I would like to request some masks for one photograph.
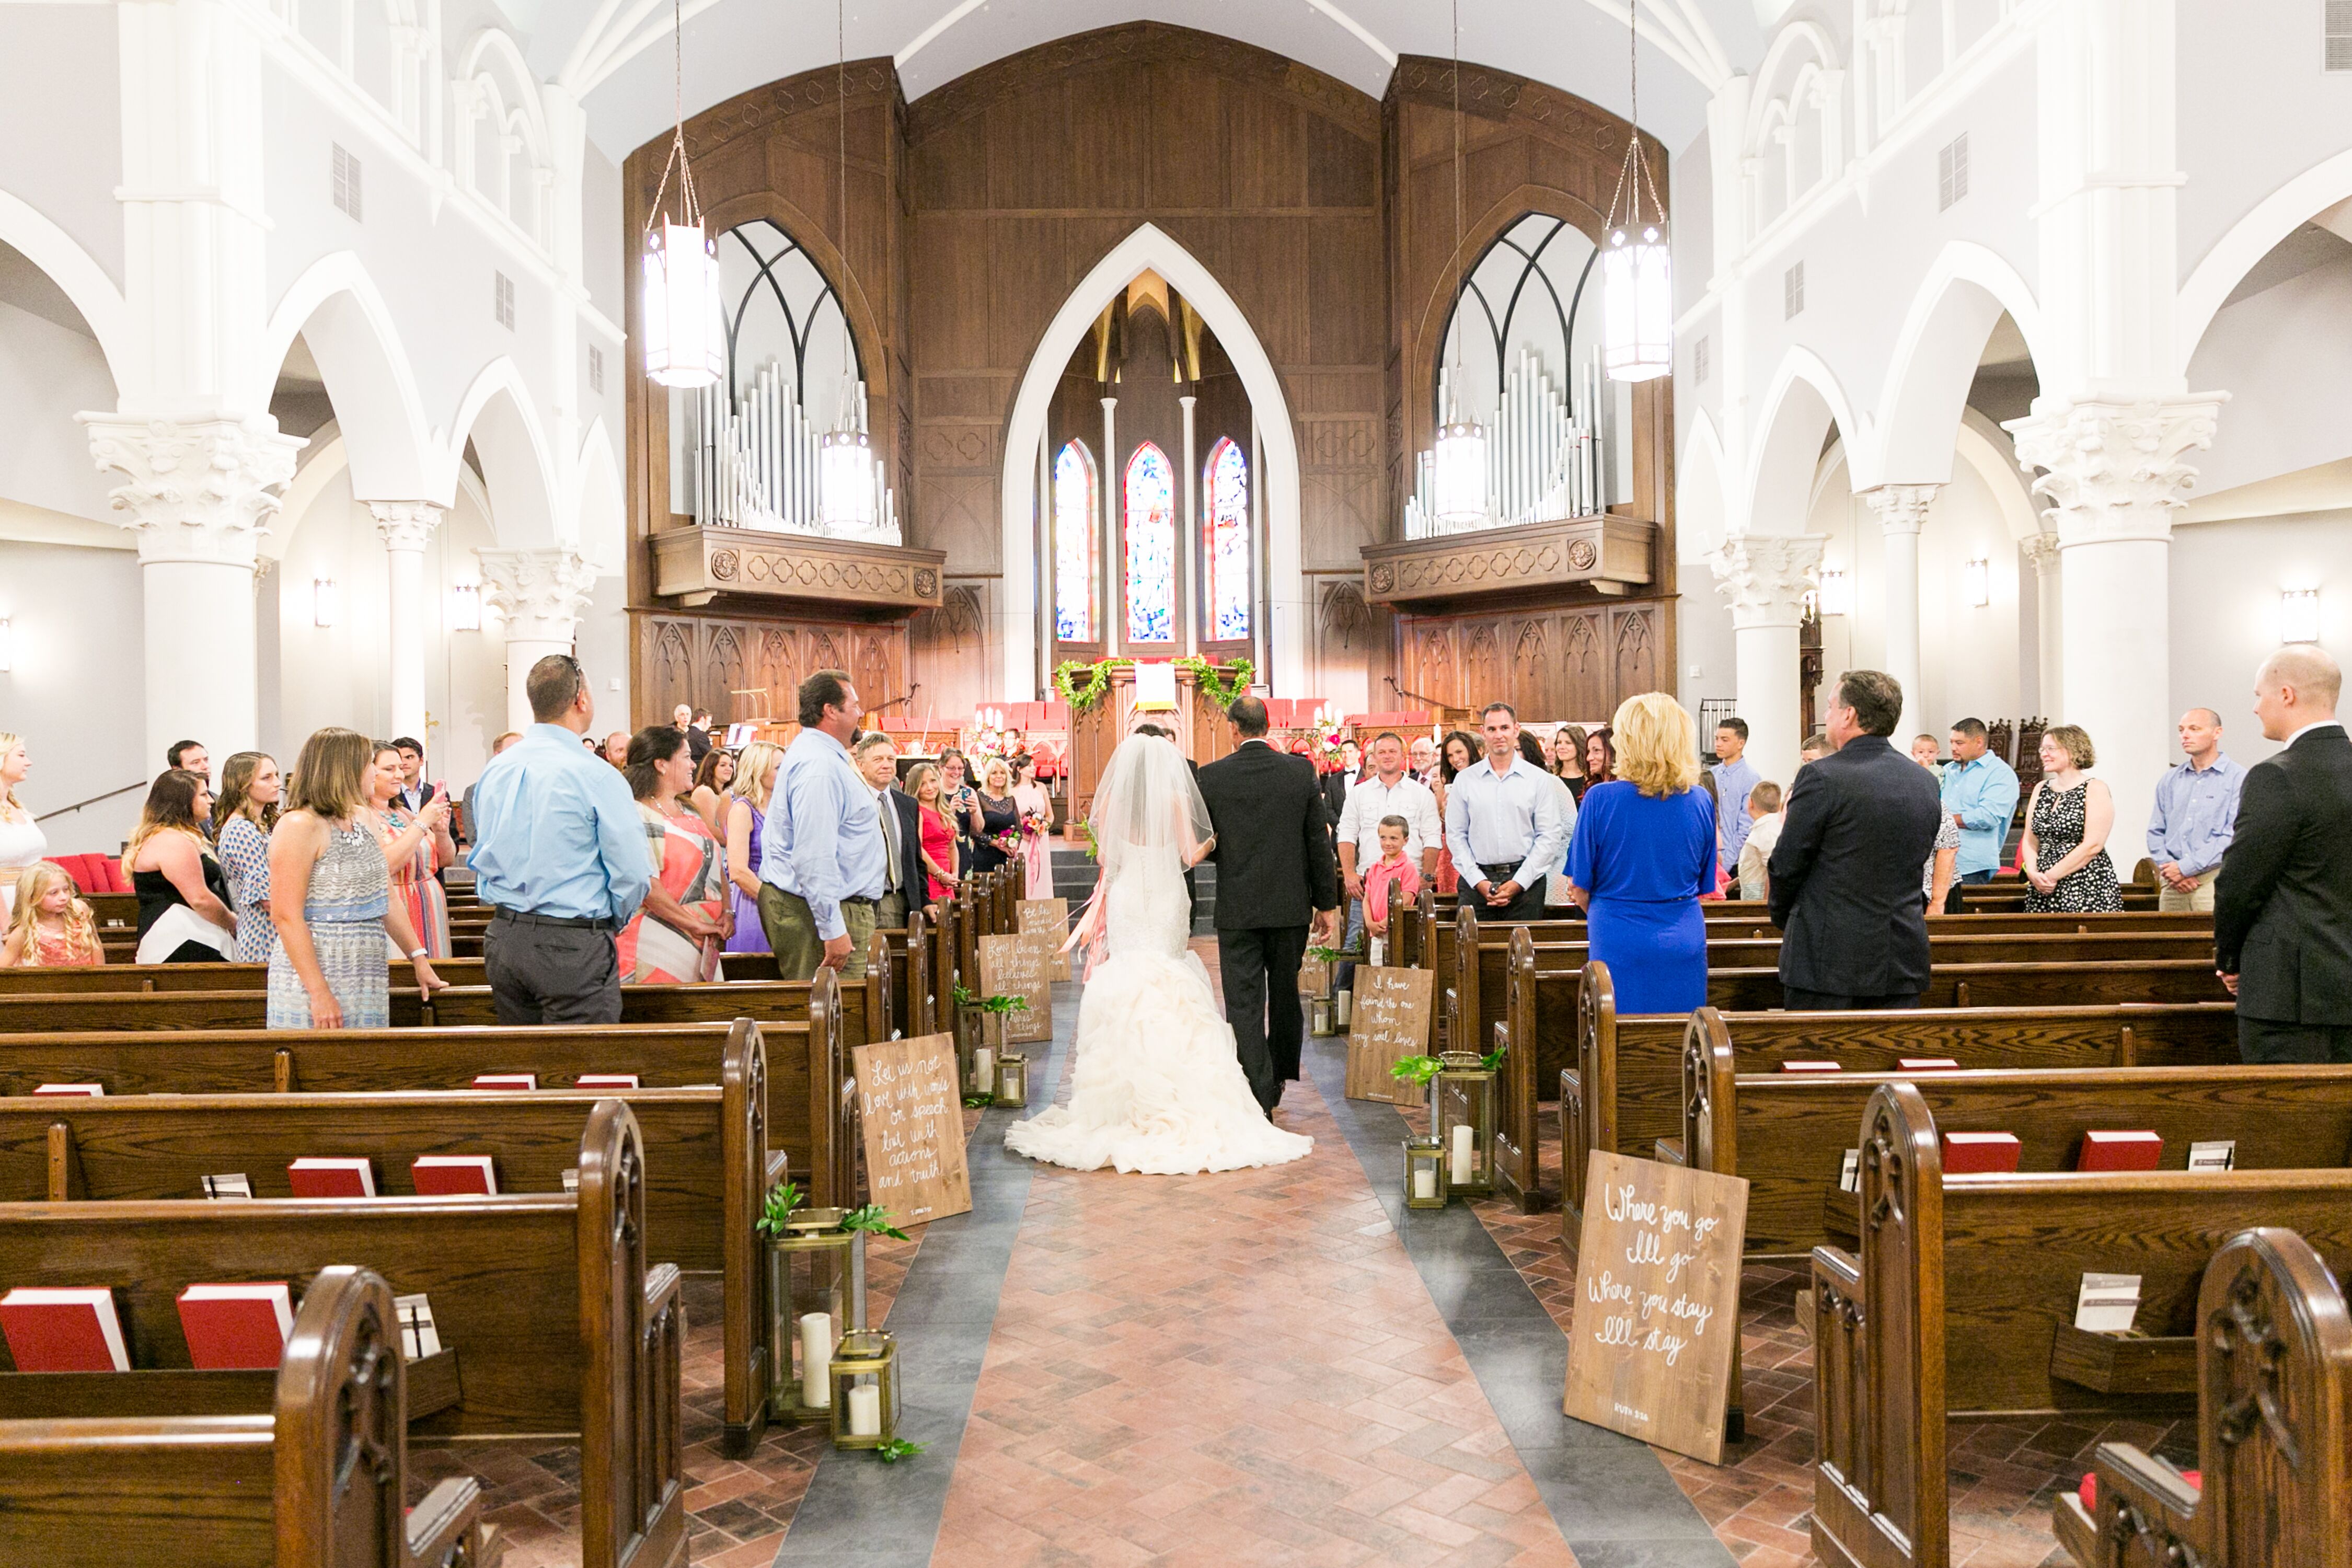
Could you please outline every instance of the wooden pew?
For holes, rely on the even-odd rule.
[[[457,1402],[415,1425],[425,1436],[484,1437],[577,1434],[581,1447],[582,1568],[671,1568],[686,1557],[680,1367],[684,1324],[676,1268],[647,1266],[645,1243],[646,1168],[634,1119],[619,1100],[601,1100],[591,1113],[578,1153],[579,1191],[489,1198],[0,1204],[0,1278],[14,1286],[108,1286],[116,1289],[134,1363],[166,1369],[188,1364],[173,1299],[188,1281],[286,1279],[299,1288],[339,1260],[365,1257],[397,1294],[428,1292],[444,1343],[457,1352],[461,1386]],[[10,1397],[15,1377],[0,1380],[0,1398]]]
[[[457,1477],[440,1481],[413,1512],[406,1511],[406,1376],[390,1286],[373,1271],[342,1264],[320,1269],[304,1295],[280,1365],[275,1372],[13,1374],[5,1381],[46,1385],[16,1405],[47,1405],[53,1413],[0,1420],[0,1563],[78,1568],[496,1568],[504,1550],[497,1530],[483,1523],[479,1483]],[[194,1384],[226,1391],[249,1414],[199,1414]],[[354,1447],[370,1463],[363,1475],[348,1469]]]
[[[1812,1253],[1817,1441],[1812,1538],[1822,1563],[1867,1568],[1944,1568],[1950,1562],[1948,1422],[2139,1414],[2179,1405],[2194,1394],[2199,1282],[2218,1252],[2251,1222],[2297,1229],[2335,1270],[2352,1261],[2352,1172],[2346,1169],[1943,1176],[1936,1124],[1917,1089],[1897,1082],[1874,1090],[1862,1125],[1861,1256],[1825,1247]],[[2085,1269],[2141,1277],[2137,1338],[2086,1334],[2072,1328],[2080,1279]]]
[[[750,1454],[765,1426],[769,1384],[765,1251],[755,1227],[767,1190],[785,1173],[785,1156],[766,1147],[765,1064],[759,1030],[746,1020],[730,1030],[718,1086],[614,1091],[299,1093],[0,1099],[0,1202],[153,1202],[202,1195],[203,1176],[233,1170],[247,1174],[257,1197],[292,1197],[287,1165],[304,1155],[364,1156],[375,1162],[379,1193],[411,1193],[410,1163],[420,1154],[492,1154],[501,1193],[557,1192],[578,1154],[580,1130],[600,1099],[618,1099],[630,1106],[646,1155],[645,1205],[648,1258],[721,1276],[725,1451],[732,1458]]]
[[[2352,1317],[2342,1288],[2317,1250],[2290,1229],[2262,1227],[2242,1232],[2224,1244],[2206,1268],[2197,1300],[2199,1486],[2130,1444],[2104,1443],[2095,1451],[2096,1515],[2071,1490],[2059,1494],[2053,1532],[2083,1568],[2191,1563],[2209,1568],[2263,1568],[2290,1560],[2300,1568],[2352,1568],[2352,1430],[2342,1415],[2352,1405]]]

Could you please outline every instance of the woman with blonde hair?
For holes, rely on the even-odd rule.
[[[2027,912],[2119,912],[2123,907],[2117,878],[2105,845],[2114,825],[2114,805],[2107,784],[2084,773],[2096,761],[2091,739],[2082,728],[2071,724],[2051,727],[2042,736],[2039,752],[2043,772],[2029,802],[2020,858],[2031,889],[2024,904]]]
[[[332,726],[315,732],[303,745],[270,846],[270,913],[276,931],[269,960],[267,1026],[273,1029],[389,1027],[387,941],[411,963],[420,990],[427,994],[446,984],[435,973],[404,905],[390,897],[390,871],[369,803],[383,792],[376,776],[378,750],[366,736]]]
[[[1609,963],[1620,1013],[1685,1013],[1706,1001],[1706,943],[1698,899],[1716,890],[1717,836],[1713,797],[1700,788],[1696,727],[1689,712],[1663,691],[1627,699],[1606,729],[1614,752],[1613,778],[1588,786],[1576,822],[1567,865],[1572,897],[1587,911],[1591,958]]]
[[[726,952],[763,953],[771,951],[758,908],[764,818],[783,755],[783,748],[764,741],[749,743],[741,751],[725,802],[723,823],[733,931],[724,947]]]
[[[121,862],[139,900],[137,963],[226,962],[236,927],[225,875],[205,834],[213,804],[208,784],[200,774],[171,768],[156,777]]]
[[[955,832],[951,822],[943,769],[927,762],[911,768],[905,784],[908,794],[917,801],[922,856],[929,884],[928,890],[934,918],[940,906],[956,894],[958,881]]]
[[[74,967],[104,965],[105,956],[89,904],[78,896],[75,882],[62,866],[44,859],[26,868],[14,880],[14,914],[0,942],[0,967]]]
[[[29,772],[29,756],[22,736],[0,731],[0,923],[7,921],[20,874],[43,862],[48,849],[47,842],[32,812],[17,800],[15,790]]]
[[[275,759],[257,752],[241,752],[231,755],[222,766],[220,793],[212,814],[213,836],[231,894],[230,903],[237,918],[237,934],[229,957],[238,963],[264,963],[268,960],[274,931],[269,917],[268,843],[280,807],[282,777]]]

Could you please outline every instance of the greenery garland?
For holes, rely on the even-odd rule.
[[[1055,669],[1054,679],[1056,689],[1074,713],[1087,711],[1100,702],[1108,689],[1111,670],[1120,667],[1133,668],[1137,661],[1129,658],[1108,658],[1089,663],[1076,660],[1066,661]],[[1194,676],[1199,692],[1222,710],[1246,692],[1255,675],[1255,664],[1248,658],[1236,658],[1223,666],[1195,656],[1181,656],[1170,662]]]

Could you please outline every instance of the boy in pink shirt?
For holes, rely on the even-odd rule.
[[[1422,886],[1419,869],[1406,856],[1404,850],[1411,826],[1404,816],[1392,815],[1381,818],[1377,829],[1381,857],[1364,875],[1364,912],[1366,931],[1370,938],[1384,942],[1391,909],[1415,900]]]

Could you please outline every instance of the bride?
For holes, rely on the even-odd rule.
[[[1071,1100],[1009,1128],[1005,1147],[1032,1158],[1085,1171],[1111,1165],[1125,1173],[1178,1174],[1277,1164],[1307,1156],[1313,1139],[1274,1127],[1254,1096],[1237,1058],[1234,1032],[1215,1004],[1205,969],[1188,947],[1190,906],[1182,873],[1210,847],[1211,828],[1205,805],[1181,754],[1170,741],[1139,732],[1115,752],[1095,798],[1090,824],[1098,853],[1100,884],[1074,940],[1108,947],[1089,971],[1077,1017]]]

